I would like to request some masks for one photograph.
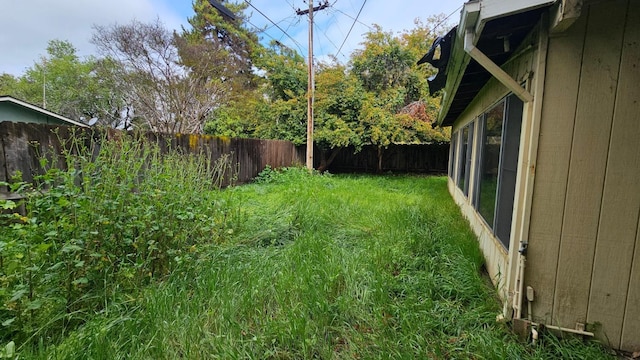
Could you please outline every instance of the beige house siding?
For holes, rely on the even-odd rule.
[[[476,234],[486,260],[487,268],[505,303],[505,316],[522,308],[522,317],[532,316],[535,322],[577,330],[582,323],[600,340],[614,348],[630,351],[640,351],[640,266],[636,260],[640,258],[640,0],[585,1],[575,24],[572,18],[558,25],[555,7],[542,17],[539,25],[502,68],[534,96],[534,101],[524,104],[510,243],[508,252],[472,205],[476,186],[470,186],[467,197],[454,181],[464,158],[459,139],[453,149],[452,177],[449,181],[449,190]],[[508,90],[492,78],[453,124],[453,133],[457,134],[469,123],[474,122],[469,183],[475,184],[480,136],[478,117],[507,95]],[[535,292],[531,314],[527,314],[526,298],[520,305],[513,299],[520,287],[531,286]],[[518,272],[520,241],[528,242],[525,273],[521,284]],[[550,36],[548,21],[554,27]]]
[[[640,257],[640,115],[640,2],[635,0],[610,0],[586,3],[578,20],[564,31],[548,36],[545,19],[502,68],[534,95],[534,101],[524,105],[518,172],[509,253],[470,203],[476,187],[470,186],[468,198],[450,178],[449,190],[476,234],[486,260],[487,268],[505,303],[505,314],[510,315],[513,294],[518,288],[517,270],[519,241],[529,241],[523,287],[530,286],[536,291],[531,314],[536,322],[574,329],[581,322],[600,339],[612,347],[630,351],[640,350],[640,267],[635,260]],[[456,121],[452,129],[456,133],[509,93],[506,88],[492,78]],[[471,157],[476,160],[480,131],[476,120]],[[474,160],[470,169],[470,179],[476,179],[477,164]],[[457,142],[455,162],[464,161]],[[526,318],[526,304],[521,314]],[[454,172],[459,170],[457,162],[453,167]]]
[[[640,349],[640,271],[634,262],[638,252],[638,228],[640,209],[640,81],[640,2],[632,0],[596,2],[583,8],[582,15],[567,31],[550,37],[546,64],[546,73],[529,234],[529,248],[524,283],[533,287],[536,295],[532,311],[534,319],[544,323],[575,329],[576,323],[601,324],[593,328],[597,336],[613,347],[631,350]]]
[[[513,285],[509,280],[509,274],[512,270],[509,259],[512,255],[497,238],[481,216],[472,205],[471,200],[475,195],[476,187],[470,186],[468,197],[457,187],[453,180],[449,178],[449,190],[462,212],[469,222],[474,232],[478,237],[479,245],[485,257],[487,270],[502,299],[507,303],[513,290]],[[476,119],[499,101],[510,93],[508,89],[501,84],[495,79],[491,79],[457,120],[452,129],[454,133],[474,120],[474,137],[471,158],[476,160],[481,127]],[[529,87],[536,80],[535,72],[538,61],[539,41],[539,29],[534,29],[513,56],[502,68],[513,78]],[[470,172],[470,179],[475,179],[476,177],[478,163],[473,160]],[[530,126],[531,116],[523,116],[522,132]],[[457,146],[456,163],[452,165],[455,172],[458,168],[458,161],[462,161],[459,146]],[[517,250],[519,239],[514,242],[512,238],[510,246],[511,251]]]

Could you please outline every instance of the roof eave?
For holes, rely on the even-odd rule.
[[[39,112],[51,117],[55,118],[59,120],[76,126],[83,127],[89,127],[88,125],[75,121],[61,115],[57,114],[45,109],[17,99],[10,96],[0,96],[0,102],[7,101],[29,109],[35,111]]]
[[[457,39],[454,44],[446,71],[447,79],[443,92],[442,104],[437,118],[437,124],[441,126],[448,126],[452,125],[452,121],[444,122],[451,108],[452,103],[461,84],[463,76],[471,58],[465,51],[463,38],[465,35],[466,30],[472,30],[475,34],[473,41],[474,45],[478,41],[486,23],[489,21],[509,16],[550,5],[558,0],[512,0],[508,1],[500,0],[479,0],[465,3],[461,12],[461,17],[459,25],[457,27]]]
[[[469,28],[475,28],[480,15],[481,5],[480,1],[475,2],[468,2],[464,4],[461,11],[460,22],[457,28],[456,33],[457,39],[454,44],[448,66],[446,70],[447,74],[447,79],[445,87],[443,90],[443,97],[440,110],[436,122],[443,127],[451,124],[443,124],[443,121],[450,108],[456,92],[461,82],[465,70],[471,58],[464,50],[463,39],[465,30]]]

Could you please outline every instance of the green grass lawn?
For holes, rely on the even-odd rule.
[[[106,359],[533,359],[602,359],[609,355],[595,343],[574,339],[559,340],[546,334],[536,346],[518,341],[505,325],[494,321],[501,308],[495,291],[482,274],[482,257],[474,237],[446,190],[446,178],[409,176],[310,176],[302,169],[288,169],[281,173],[268,172],[261,183],[226,189],[226,200],[233,202],[237,226],[230,228],[211,245],[201,245],[197,259],[181,265],[165,280],[149,287],[126,301],[111,304],[57,345],[22,349],[23,358]]]

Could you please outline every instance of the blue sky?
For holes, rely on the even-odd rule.
[[[0,73],[21,74],[46,52],[46,44],[50,39],[70,40],[78,50],[80,56],[94,55],[95,50],[89,40],[93,31],[92,24],[105,25],[116,23],[127,23],[132,20],[149,21],[159,18],[169,29],[178,29],[182,26],[188,26],[187,18],[193,15],[191,0],[113,0],[107,1],[87,0],[3,0],[3,10],[0,14]],[[430,15],[455,13],[449,20],[452,25],[459,21],[458,10],[464,1],[439,0],[329,0],[331,7],[316,14],[314,55],[320,58],[329,54],[336,55],[340,61],[346,61],[353,50],[359,47],[365,32],[369,31],[371,24],[378,24],[386,31],[397,32],[414,27],[414,19],[426,20]],[[252,7],[248,10],[251,15],[250,22],[258,28],[267,29],[259,34],[266,42],[275,39],[307,56],[307,17],[294,15],[297,8],[309,8],[305,0],[251,0]],[[279,29],[263,16],[260,11],[278,25]],[[354,20],[362,7],[358,22]],[[343,49],[337,54],[340,45]],[[289,36],[282,33],[284,29]],[[351,33],[347,36],[352,25]]]

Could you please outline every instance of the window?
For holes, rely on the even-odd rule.
[[[456,157],[456,149],[458,133],[456,132],[451,135],[450,149],[449,164],[448,173],[450,178],[455,180],[454,173]]]
[[[460,133],[460,157],[458,165],[459,166],[458,171],[459,175],[457,184],[466,196],[467,194],[468,196],[472,157],[471,159],[472,152],[473,136],[473,122],[463,127]]]
[[[465,195],[468,196],[470,184],[470,179],[472,159],[473,141],[474,126],[474,121],[467,125],[467,134],[465,137],[465,141],[464,150],[465,158],[464,183],[462,189]]]
[[[481,151],[482,155],[478,196],[478,211],[489,225],[493,228],[494,217],[495,213],[496,197],[498,182],[498,171],[500,156],[501,139],[504,114],[504,100],[485,113],[483,138]]]
[[[481,123],[480,168],[477,184],[475,204],[477,210],[491,228],[500,241],[508,248],[509,245],[515,188],[523,107],[523,103],[516,96],[510,95],[491,108],[483,115]]]
[[[483,148],[485,140],[485,131],[486,127],[485,122],[486,118],[486,114],[482,114],[478,119],[478,140],[475,145],[476,149],[475,166],[475,178],[473,179],[473,183],[475,188],[472,200],[471,198],[472,204],[476,210],[479,208],[479,204],[480,194],[479,190],[481,175],[482,168],[481,166],[483,158]]]
[[[460,157],[458,163],[458,179],[457,184],[462,191],[465,187],[466,173],[466,157],[468,146],[468,135],[469,131],[468,126],[464,126],[460,132]]]
[[[508,249],[509,245],[515,192],[518,161],[523,109],[523,102],[512,94],[507,100],[505,109],[506,113],[506,121],[503,126],[503,133],[502,146],[499,175],[499,189],[496,201],[496,207],[495,232],[497,236]]]

